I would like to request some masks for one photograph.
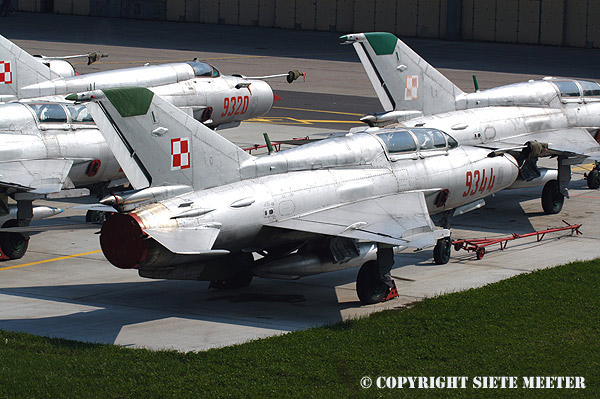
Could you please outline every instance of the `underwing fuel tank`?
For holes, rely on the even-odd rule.
[[[544,185],[551,180],[558,180],[558,171],[555,169],[540,168],[540,176],[536,178],[529,180],[516,180],[509,188],[511,189],[522,188],[539,187]]]
[[[330,256],[324,257],[315,252],[301,253],[293,254],[283,258],[256,266],[252,270],[255,275],[260,277],[285,279],[296,278],[313,275],[360,266],[366,262],[377,259],[377,245],[374,243],[361,243],[357,246],[358,252],[358,256],[345,262],[335,262]]]

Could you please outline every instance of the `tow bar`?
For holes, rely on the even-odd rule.
[[[485,254],[485,248],[494,244],[499,244],[502,251],[507,247],[508,242],[514,240],[527,237],[536,236],[538,243],[544,238],[545,234],[550,233],[568,230],[571,230],[571,234],[581,235],[582,233],[578,230],[582,225],[580,224],[572,225],[563,220],[566,226],[537,231],[531,233],[521,234],[513,233],[510,237],[474,239],[460,240],[456,240],[452,242],[456,251],[461,250],[475,252],[478,260],[483,258]]]

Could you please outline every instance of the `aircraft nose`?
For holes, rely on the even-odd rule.
[[[113,214],[104,223],[101,230],[100,243],[103,252],[107,260],[115,266],[124,269],[136,268],[145,260],[148,254],[148,241],[145,239],[147,235],[143,232],[140,219],[134,214]]]

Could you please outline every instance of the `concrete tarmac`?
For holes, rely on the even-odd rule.
[[[381,310],[403,307],[422,298],[483,285],[525,272],[577,260],[600,258],[599,217],[596,205],[600,199],[600,191],[589,190],[582,179],[583,169],[574,172],[570,198],[559,215],[543,215],[539,199],[541,188],[506,191],[488,199],[484,208],[452,220],[454,238],[472,238],[505,236],[564,225],[562,220],[582,224],[581,235],[573,236],[565,232],[548,234],[539,244],[534,238],[512,241],[503,252],[497,246],[489,247],[483,259],[477,260],[474,253],[454,252],[449,265],[434,265],[431,250],[418,252],[406,251],[396,256],[393,273],[401,297],[386,303],[361,307],[354,289],[357,268],[290,281],[284,281],[256,278],[248,288],[231,291],[209,290],[207,282],[150,280],[138,277],[135,271],[117,269],[106,261],[99,249],[97,230],[46,232],[33,236],[24,259],[0,262],[0,329],[26,332],[48,336],[136,347],[198,351],[339,321]],[[279,109],[274,118],[319,120],[333,117],[306,109],[340,112],[359,111],[378,102],[351,47],[346,47],[348,54],[325,54],[330,45],[324,41],[337,34],[232,27],[68,17],[51,15],[19,14],[0,27],[0,33],[15,40],[29,51],[39,50],[49,56],[90,50],[88,43],[112,45],[110,60],[132,58],[139,51],[141,61],[187,57],[203,44],[200,40],[176,41],[187,33],[205,29],[222,33],[192,37],[210,40],[207,48],[226,65],[222,70],[243,66],[250,70],[245,74],[271,72],[292,59],[312,71],[319,79],[286,86],[288,108],[301,108],[305,111]],[[509,53],[522,46],[427,41],[423,48],[453,48],[447,54],[445,64],[458,68],[455,72],[467,81],[472,70],[483,71],[495,85],[522,80],[543,69],[530,57],[519,74],[514,72],[520,66],[511,63],[504,72],[493,71],[492,65],[461,59],[459,55],[480,48],[493,59],[504,50]],[[353,125],[341,122],[337,125],[293,123],[266,119],[242,124],[240,128],[220,131],[224,136],[244,147],[262,143],[262,132],[268,131],[273,141],[339,130]],[[65,212],[47,223],[83,222],[85,212],[71,207],[95,201],[92,197],[68,201],[39,201],[66,208]],[[597,72],[589,64],[578,71],[567,64],[565,75],[591,77]],[[248,37],[255,47],[262,41],[265,50],[236,44],[235,37]],[[552,49],[558,53],[597,54],[598,50]],[[150,29],[158,33],[151,38],[140,33]],[[14,27],[25,20],[30,22],[26,29]],[[286,39],[290,44],[290,53],[283,52]],[[302,92],[300,101],[291,96],[295,92]],[[92,26],[84,33],[78,24]],[[166,49],[171,39],[176,50]],[[164,30],[172,32],[168,38],[160,33]],[[79,33],[70,35],[65,26]],[[311,102],[309,93],[315,94],[316,101]],[[109,30],[106,35],[98,27]],[[218,47],[219,36],[224,44]],[[364,109],[364,113],[378,110]]]

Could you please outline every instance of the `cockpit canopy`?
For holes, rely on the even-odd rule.
[[[220,76],[220,72],[213,66],[209,64],[203,62],[195,61],[188,61],[187,63],[193,68],[196,77],[210,77],[215,78]]]
[[[412,128],[410,129],[390,129],[376,134],[385,144],[390,154],[404,153],[408,152],[430,150],[442,150],[455,148],[459,145],[456,140],[447,134],[437,129],[419,128]]]
[[[586,97],[600,97],[600,84],[592,81],[576,80],[552,80],[551,82],[555,85],[563,99]]]

